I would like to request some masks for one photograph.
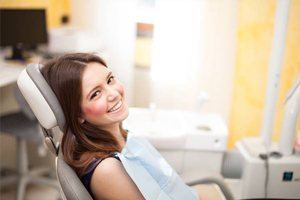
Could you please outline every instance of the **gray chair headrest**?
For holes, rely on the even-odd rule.
[[[61,107],[54,93],[42,75],[40,70],[43,66],[39,64],[29,64],[21,73],[17,81],[19,89],[34,113],[42,127],[49,130],[57,126],[63,131],[65,123],[65,118]]]

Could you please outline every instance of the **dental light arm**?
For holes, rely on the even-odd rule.
[[[262,125],[261,135],[266,148],[268,150],[270,146],[272,137],[274,121],[275,114],[276,108],[276,104],[280,79],[281,70],[283,63],[285,45],[287,28],[289,12],[290,5],[291,1],[289,0],[277,0],[277,7],[274,28],[274,34],[269,66],[269,70],[267,87],[265,107],[264,114],[263,127]]]
[[[295,85],[287,97],[285,104],[285,110],[282,127],[281,132],[281,137],[279,147],[279,151],[284,155],[290,155],[293,153],[293,149],[295,140],[297,123],[297,120],[299,116],[300,110],[300,78],[299,78],[296,83]]]

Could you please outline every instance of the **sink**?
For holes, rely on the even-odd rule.
[[[124,128],[137,135],[145,137],[152,142],[155,147],[164,149],[179,148],[201,150],[221,151],[226,150],[227,138],[228,132],[226,124],[219,114],[211,114],[199,113],[191,111],[178,110],[156,109],[129,107],[129,116],[123,123]]]

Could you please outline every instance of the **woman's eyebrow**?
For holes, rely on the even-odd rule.
[[[98,85],[96,86],[91,90],[90,91],[87,95],[86,98],[89,98],[90,94],[97,88],[100,87]],[[108,80],[112,73],[111,70],[106,77],[106,82]]]
[[[110,71],[107,76],[106,79],[107,80],[108,80],[112,73],[111,71]]]

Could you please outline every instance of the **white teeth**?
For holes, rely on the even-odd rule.
[[[115,106],[108,111],[108,112],[112,112],[117,110],[121,107],[122,103],[121,99]]]

